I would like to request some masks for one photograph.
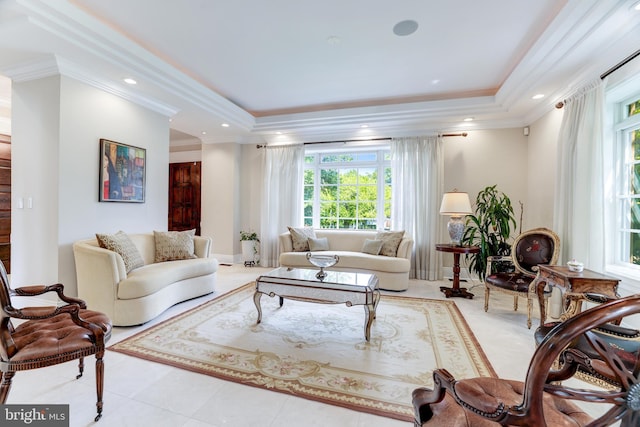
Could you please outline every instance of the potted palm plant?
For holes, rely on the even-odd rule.
[[[482,282],[485,277],[488,256],[502,256],[510,254],[511,246],[508,242],[512,230],[516,229],[516,221],[514,211],[509,197],[497,189],[497,185],[487,187],[478,193],[475,202],[475,214],[466,216],[466,228],[460,244],[472,246],[478,246],[481,250],[477,253],[467,255],[469,270],[477,274]]]
[[[256,232],[240,231],[240,239],[242,247],[242,254],[245,267],[246,266],[251,266],[255,265],[258,260],[257,258],[258,254],[258,249],[257,245],[260,241]]]

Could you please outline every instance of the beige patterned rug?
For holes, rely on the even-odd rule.
[[[262,297],[263,318],[261,324],[256,325],[257,311],[253,301],[254,284],[249,284],[175,317],[110,347],[111,350],[236,382],[402,420],[412,421],[411,393],[416,387],[432,385],[432,369],[445,366],[456,378],[496,375],[454,302],[450,300],[436,300],[382,295],[371,330],[371,342],[364,340],[364,307],[313,303],[285,300],[282,308],[278,308],[278,298]]]

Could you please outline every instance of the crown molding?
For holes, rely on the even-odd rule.
[[[161,60],[150,52],[109,28],[102,22],[67,2],[47,2],[40,0],[18,0],[21,6],[30,17],[32,23],[52,34],[63,39],[99,59],[127,71],[138,79],[157,86],[184,102],[194,105],[210,113],[218,115],[238,128],[249,132],[256,121],[252,115],[210,89]]]

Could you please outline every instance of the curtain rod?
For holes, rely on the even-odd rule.
[[[383,138],[376,138],[356,140],[343,140],[329,141],[307,142],[303,143],[303,145],[325,144],[336,143],[347,143],[356,142],[379,141],[389,141],[393,138],[387,137]],[[460,136],[465,137],[469,134],[466,132],[461,133],[455,133],[441,134],[440,137],[451,137]],[[259,144],[255,147],[259,149],[267,147],[267,144],[261,145]]]
[[[602,74],[600,75],[600,79],[603,80],[608,76],[624,66],[625,65],[630,62],[637,57],[640,56],[640,49],[639,49],[621,61],[610,68]],[[556,103],[555,108],[559,109],[563,108],[566,100]]]

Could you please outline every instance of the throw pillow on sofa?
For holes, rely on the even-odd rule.
[[[374,255],[378,255],[380,252],[384,241],[375,239],[374,240],[370,239],[365,239],[361,252],[368,254]]]
[[[155,247],[155,262],[159,262],[197,258],[194,252],[194,243],[193,238],[195,234],[195,229],[185,231],[172,231],[164,232],[154,231]]]
[[[397,251],[401,241],[405,233],[404,231],[379,231],[376,236],[376,240],[382,240],[383,242],[380,252],[380,255],[395,257],[397,256]]]
[[[329,247],[328,238],[324,237],[325,238],[317,238],[309,237],[308,240],[309,247],[310,251],[328,251]]]
[[[118,231],[117,233],[112,235],[95,233],[100,247],[116,252],[121,256],[124,262],[126,271],[128,273],[134,269],[144,265],[144,260],[136,247],[127,234],[122,231]]]
[[[293,252],[305,252],[310,250],[309,245],[308,238],[316,238],[315,231],[310,227],[302,227],[300,228],[288,227],[291,236],[293,247]]]

